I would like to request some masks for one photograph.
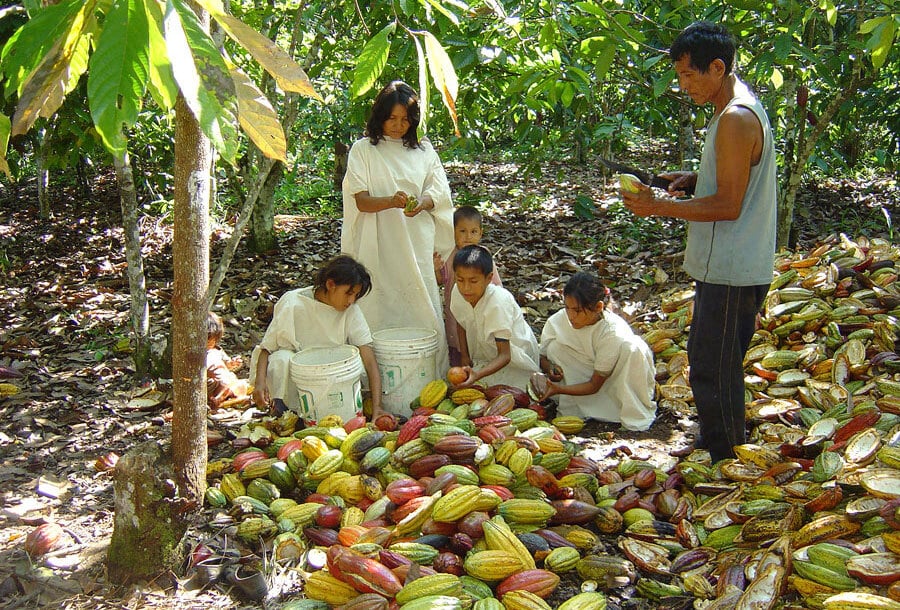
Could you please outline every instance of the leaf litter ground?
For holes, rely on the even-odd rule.
[[[0,608],[59,606],[72,609],[158,607],[162,608],[255,607],[223,588],[188,594],[180,587],[184,574],[169,574],[138,588],[116,589],[106,584],[104,562],[112,526],[112,480],[109,472],[98,472],[94,463],[111,452],[119,455],[147,439],[167,444],[172,433],[164,382],[135,379],[128,352],[129,300],[119,206],[113,178],[98,176],[89,196],[66,189],[53,190],[52,219],[41,222],[27,185],[0,190],[0,366],[18,369],[20,393],[0,400]],[[684,232],[681,222],[635,218],[621,207],[612,182],[596,167],[548,163],[538,175],[527,175],[519,165],[499,163],[450,163],[447,167],[457,204],[475,204],[485,213],[485,245],[495,253],[504,286],[514,292],[536,334],[559,307],[564,280],[575,270],[594,268],[612,286],[615,299],[636,326],[655,319],[662,294],[690,286],[680,269]],[[276,299],[287,290],[307,285],[321,262],[338,253],[340,220],[281,215],[277,219],[278,251],[254,256],[241,246],[222,287],[216,309],[226,321],[225,350],[246,359],[265,331]],[[846,182],[807,185],[801,196],[803,214],[798,215],[799,244],[807,246],[833,230],[876,235],[886,230],[885,213],[896,216],[900,194],[891,181],[863,185]],[[689,443],[697,425],[692,417],[662,411],[649,432],[626,432],[611,424],[591,422],[579,436],[588,455],[608,465],[627,455],[667,464],[669,451]],[[143,249],[151,308],[151,334],[162,349],[168,329],[172,286],[171,228],[162,218],[142,219]],[[21,548],[27,532],[45,519],[60,522],[69,538],[65,547],[33,565]],[[252,412],[233,412],[210,418],[210,426],[227,440],[211,449],[211,458],[232,453],[228,438]],[[212,234],[213,266],[229,229],[219,225]],[[573,210],[592,200],[593,218],[579,217]],[[564,581],[559,599],[572,594],[578,583]],[[300,583],[288,579],[281,591],[296,595]],[[641,600],[623,600],[621,605],[632,607]],[[203,535],[201,520],[192,539]]]

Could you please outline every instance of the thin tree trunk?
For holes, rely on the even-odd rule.
[[[873,77],[862,79],[863,59],[860,55],[853,63],[849,80],[844,87],[831,98],[822,112],[815,120],[815,124],[812,130],[808,132],[804,129],[800,130],[795,146],[796,154],[794,162],[787,177],[787,183],[780,193],[778,207],[777,247],[786,246],[789,242],[796,198],[803,172],[818,140],[842,105]],[[805,116],[800,119],[805,122]]]
[[[259,194],[250,219],[250,229],[249,246],[251,250],[257,253],[262,253],[274,250],[277,246],[277,241],[274,230],[274,223],[275,209],[274,198],[275,190],[283,175],[284,163],[276,162],[272,167],[258,192]]]
[[[173,349],[173,459],[180,495],[196,501],[200,507],[205,489],[207,455],[206,432],[206,377],[205,373],[207,298],[209,282],[209,225],[211,144],[180,94],[175,105],[174,233],[173,242],[174,279],[172,303]],[[203,13],[208,24],[208,14]]]
[[[689,105],[685,103],[679,103],[679,142],[680,168],[687,170],[693,170],[692,160],[696,158],[696,147],[691,109]]]
[[[130,159],[127,152],[120,157],[116,156],[114,160],[121,205],[127,266],[127,273],[131,303],[130,313],[134,340],[133,358],[137,375],[140,379],[150,373],[151,359],[151,346],[149,334],[149,308],[145,278],[141,253],[141,242],[138,205]]]
[[[36,160],[37,186],[37,191],[39,207],[39,217],[45,220],[50,218],[49,191],[49,172],[46,166],[49,147],[47,140],[48,136],[46,130],[42,130],[38,138],[38,152]]]
[[[219,289],[236,251],[243,231],[250,219],[264,184],[263,182],[257,181],[253,189],[246,197],[232,233],[227,242],[214,273],[210,281],[207,304],[207,309],[211,308],[216,299]],[[276,162],[271,159],[266,159],[260,170],[260,174],[268,174]]]

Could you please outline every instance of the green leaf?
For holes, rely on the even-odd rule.
[[[455,25],[458,26],[459,24],[459,20],[457,16],[444,7],[442,3],[436,0],[424,0],[435,9],[442,14]]]
[[[661,96],[668,90],[672,80],[672,75],[668,72],[661,76],[653,79],[653,95],[657,98]]]
[[[770,78],[770,80],[777,91],[783,87],[784,81],[783,74],[779,68],[775,67],[772,71]]]
[[[252,81],[247,75],[237,68],[232,68],[231,74],[235,87],[238,105],[238,116],[241,126],[253,142],[265,156],[287,163],[287,144],[282,126],[274,109],[265,95]]]
[[[617,50],[615,44],[607,44],[600,54],[594,65],[595,77],[598,81],[602,81],[604,78],[616,56]]]
[[[819,9],[825,11],[826,19],[828,23],[831,27],[835,26],[837,18],[837,10],[834,4],[831,0],[820,0],[819,5]]]
[[[878,70],[883,66],[892,47],[896,31],[896,25],[895,20],[891,19],[873,28],[872,35],[866,44],[866,48],[871,51],[871,57],[873,66]]]
[[[419,93],[420,123],[420,127],[423,134],[427,132],[428,89],[427,74],[427,61],[421,43],[417,37],[413,34],[412,38],[416,49],[418,59]]]
[[[351,98],[361,97],[370,89],[380,76],[387,62],[390,46],[390,35],[395,30],[396,22],[391,22],[366,43],[357,61],[350,90]]]
[[[263,68],[272,75],[281,90],[293,92],[322,101],[324,100],[315,90],[301,66],[296,62],[274,42],[233,16],[223,12],[217,5],[219,3],[206,0],[198,0],[199,4],[208,10],[225,32],[236,42],[246,49]]]
[[[105,146],[114,156],[121,157],[126,151],[126,140],[124,128],[133,126],[137,119],[148,76],[148,26],[145,12],[138,0],[120,0],[113,5],[107,16],[94,53],[90,61],[90,70],[88,80],[88,97],[92,118]]]
[[[422,35],[425,41],[425,46],[429,69],[436,87],[441,94],[444,103],[447,108],[454,125],[455,135],[460,136],[458,125],[456,106],[456,101],[458,93],[458,79],[451,60],[437,39],[429,32],[423,30]]]
[[[184,98],[203,131],[224,159],[234,165],[239,143],[237,108],[233,79],[216,45],[202,27],[194,12],[179,0],[168,0],[165,18],[165,35],[175,79]]]
[[[776,57],[781,60],[786,59],[790,54],[793,44],[793,36],[788,32],[783,32],[776,36],[774,45]]]
[[[163,32],[163,16],[160,4],[156,1],[143,1],[147,16],[149,53],[149,76],[148,89],[156,102],[162,109],[171,110],[174,106],[178,92],[178,88],[174,79]]]
[[[877,27],[888,21],[892,21],[893,20],[891,16],[887,15],[885,16],[879,17],[867,20],[861,25],[859,30],[861,34],[867,34],[873,31]]]
[[[574,212],[577,217],[584,220],[592,220],[595,215],[595,206],[593,201],[590,197],[580,194],[575,197],[575,203]]]
[[[27,132],[38,117],[50,118],[56,112],[64,100],[66,93],[74,87],[87,65],[89,38],[82,35],[88,20],[92,20],[96,1],[87,0],[72,20],[68,30],[45,55],[43,59],[22,84],[16,111],[12,120],[12,135],[20,135]]]
[[[0,69],[5,74],[7,82],[5,87],[7,91],[15,90],[20,94],[25,79],[41,62],[64,34],[71,30],[75,18],[84,8],[84,0],[66,0],[39,11],[10,37],[0,54]]]
[[[11,123],[9,117],[3,114],[0,114],[0,170],[7,176],[9,180],[13,180],[13,178],[6,158],[8,150],[8,143],[11,130]]]

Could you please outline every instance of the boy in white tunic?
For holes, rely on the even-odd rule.
[[[656,405],[653,399],[655,384],[653,355],[647,344],[633,332],[625,320],[605,308],[610,293],[599,279],[585,272],[578,272],[571,277],[564,289],[565,308],[555,313],[547,320],[541,335],[541,367],[550,380],[542,400],[557,395],[560,414],[620,423],[628,430],[647,430],[655,419]]]
[[[500,286],[492,284],[493,262],[489,251],[482,246],[470,245],[459,250],[452,261],[457,283],[452,292],[450,308],[457,321],[462,364],[469,378],[457,387],[468,387],[481,380],[489,384],[506,384],[524,389],[531,375],[538,370],[539,352],[537,342],[512,294]]]
[[[363,265],[345,254],[328,261],[317,273],[313,286],[290,291],[284,294],[275,305],[273,317],[260,344],[252,352],[250,368],[254,402],[261,406],[275,405],[276,410],[290,409],[299,412],[300,408],[299,390],[291,378],[290,363],[292,356],[302,349],[315,346],[335,346],[351,344],[357,347],[365,369],[372,395],[373,421],[383,412],[381,405],[381,380],[374,353],[370,329],[357,303],[372,287],[370,276]]]

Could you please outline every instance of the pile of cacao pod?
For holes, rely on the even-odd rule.
[[[570,439],[585,423],[567,416],[547,422],[542,408],[520,389],[506,386],[451,391],[442,379],[425,386],[410,418],[401,425],[392,417],[318,422],[318,426],[294,432],[283,422],[279,430],[255,435],[254,444],[230,458],[210,463],[209,505],[226,510],[238,537],[307,572],[303,599],[290,602],[289,608],[403,609],[603,609],[611,598],[644,597],[656,608],[900,608],[900,370],[894,343],[900,327],[900,298],[894,265],[900,253],[887,242],[840,237],[806,253],[779,257],[776,277],[746,362],[749,443],[735,448],[737,459],[712,464],[703,450],[662,464],[626,459],[605,469],[583,455]],[[692,405],[684,347],[691,314],[689,293],[676,293],[662,303],[663,319],[642,330],[656,355],[660,409],[690,414]],[[569,586],[565,596],[554,593],[562,580]]]

